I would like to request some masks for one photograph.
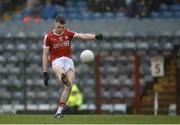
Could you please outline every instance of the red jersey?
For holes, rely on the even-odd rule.
[[[49,48],[50,52],[50,60],[51,62],[56,59],[63,56],[71,58],[72,53],[70,52],[72,51],[71,48],[71,40],[72,40],[75,33],[69,30],[70,29],[66,29],[60,34],[58,34],[53,31],[47,33],[44,38],[44,42],[43,47],[45,48]]]

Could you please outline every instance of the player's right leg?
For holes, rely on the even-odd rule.
[[[70,83],[69,82],[70,86],[66,87],[68,86],[62,81],[62,74],[63,74],[67,75],[66,74],[63,68],[59,66],[57,66],[53,68],[54,71],[60,83],[64,83],[65,87],[64,85],[64,89],[61,95],[59,103],[58,109],[55,115],[55,117],[63,117],[62,112],[67,102],[70,95],[71,91],[72,88]],[[68,77],[66,75],[67,78],[68,81]]]
[[[69,80],[68,79],[67,74],[63,73],[61,75],[61,79],[64,84],[68,87],[71,87],[71,84]]]
[[[69,69],[66,73],[67,77],[68,81],[69,79],[70,87],[64,86],[64,89],[60,99],[60,102],[59,107],[55,115],[55,117],[63,117],[62,112],[62,108],[60,107],[64,107],[69,98],[72,88],[73,84],[74,84],[75,74],[75,70],[73,69]],[[63,102],[65,103],[62,103]]]
[[[74,69],[70,69],[70,71],[69,69],[67,73],[66,71],[67,78],[70,84],[70,87],[64,86],[64,89],[60,100],[64,101],[62,102],[67,102],[69,98],[72,88],[73,84],[74,84],[75,74],[75,70]]]
[[[58,78],[58,80],[61,82],[59,83],[63,83],[68,87],[70,87],[70,83],[65,72],[65,57],[61,57],[52,62],[52,66],[53,70]]]
[[[65,84],[64,89],[62,93],[61,98],[60,100],[65,103],[66,103],[69,97],[72,87],[71,86],[72,86],[68,79],[68,77],[66,73],[64,72],[63,68],[62,68],[58,66],[57,65],[54,69],[54,71],[56,75],[58,78],[58,79],[60,82],[60,83],[64,82],[62,80],[62,74],[64,74],[68,81],[70,85],[70,86],[66,86]]]

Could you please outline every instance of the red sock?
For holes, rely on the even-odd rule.
[[[65,103],[60,101],[59,104],[60,107],[65,107]]]

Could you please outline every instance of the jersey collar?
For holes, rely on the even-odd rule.
[[[64,32],[64,31],[60,34],[58,34],[54,31],[56,30],[53,30],[53,34],[59,36],[61,36]]]

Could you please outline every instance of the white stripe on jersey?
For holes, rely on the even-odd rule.
[[[49,46],[46,46],[47,38],[47,34],[46,34],[43,41],[43,48],[49,48]]]

